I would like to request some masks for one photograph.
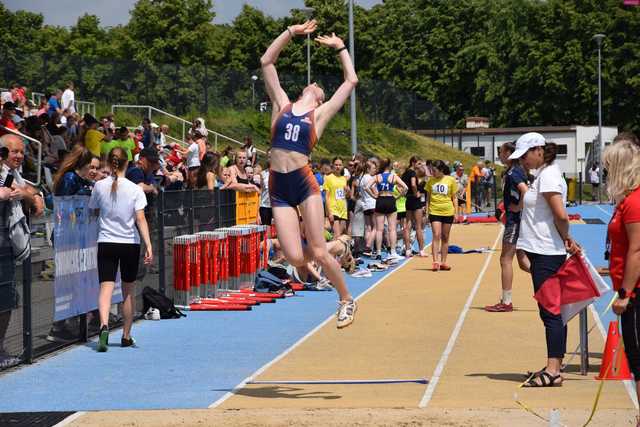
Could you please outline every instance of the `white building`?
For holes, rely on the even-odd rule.
[[[477,156],[484,160],[499,163],[498,154],[499,147],[505,142],[514,141],[523,134],[529,132],[537,132],[543,135],[546,140],[558,144],[558,154],[557,161],[563,172],[569,177],[576,177],[580,171],[585,172],[593,155],[591,151],[594,142],[598,140],[598,126],[588,126],[572,125],[570,126],[524,127],[514,128],[478,128],[456,129],[420,130],[416,133],[429,137],[463,151]],[[618,133],[617,127],[603,126],[603,142],[608,145]]]

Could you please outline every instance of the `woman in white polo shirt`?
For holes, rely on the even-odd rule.
[[[110,151],[107,161],[111,168],[111,176],[96,183],[89,202],[90,208],[99,210],[98,263],[98,271],[100,286],[100,293],[98,302],[101,326],[97,350],[104,353],[108,348],[108,325],[109,311],[117,272],[119,267],[122,281],[124,326],[121,342],[122,347],[134,346],[135,342],[130,334],[133,320],[134,308],[134,288],[137,275],[140,250],[140,236],[144,241],[146,249],[144,263],[149,265],[153,258],[148,226],[144,214],[144,209],[147,203],[145,194],[139,186],[125,178],[128,162],[126,152],[117,146]]]
[[[579,252],[579,247],[570,236],[568,215],[565,208],[567,192],[567,186],[559,167],[555,162],[556,154],[556,144],[546,142],[543,136],[533,131],[522,136],[516,141],[516,150],[508,159],[520,159],[522,166],[528,171],[535,171],[535,179],[524,196],[520,232],[516,247],[525,252],[531,263],[530,269],[535,292],[539,289],[546,279],[555,274],[565,262],[567,253]],[[540,371],[529,373],[525,386],[530,387],[548,387],[561,385],[563,380],[560,371],[562,360],[566,351],[567,330],[560,315],[554,315],[539,305],[540,316],[544,324],[548,356],[546,366]]]

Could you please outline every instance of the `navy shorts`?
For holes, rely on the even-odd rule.
[[[272,207],[297,207],[309,197],[316,194],[320,195],[320,188],[310,166],[306,166],[288,173],[281,173],[271,169],[269,175],[269,190]]]
[[[506,215],[506,219],[505,228],[502,241],[509,244],[516,245],[518,240],[520,229],[520,213],[515,213],[507,211]]]

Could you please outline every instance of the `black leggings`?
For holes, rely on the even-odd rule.
[[[544,324],[546,339],[548,358],[563,358],[566,352],[567,334],[567,329],[564,325],[561,315],[555,315],[551,313],[538,304],[540,317]],[[531,272],[534,288],[534,293],[538,291],[546,279],[554,275],[560,268],[566,260],[566,255],[545,255],[526,252],[531,264]]]
[[[631,371],[633,372],[634,378],[636,381],[640,381],[640,298],[636,297],[631,299],[631,303],[621,316],[621,327],[625,350]]]

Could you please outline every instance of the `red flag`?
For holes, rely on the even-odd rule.
[[[563,306],[595,298],[601,296],[598,288],[584,259],[579,255],[573,255],[566,260],[557,273],[552,276],[545,281],[536,293],[534,297],[545,309],[553,314],[559,315]]]

